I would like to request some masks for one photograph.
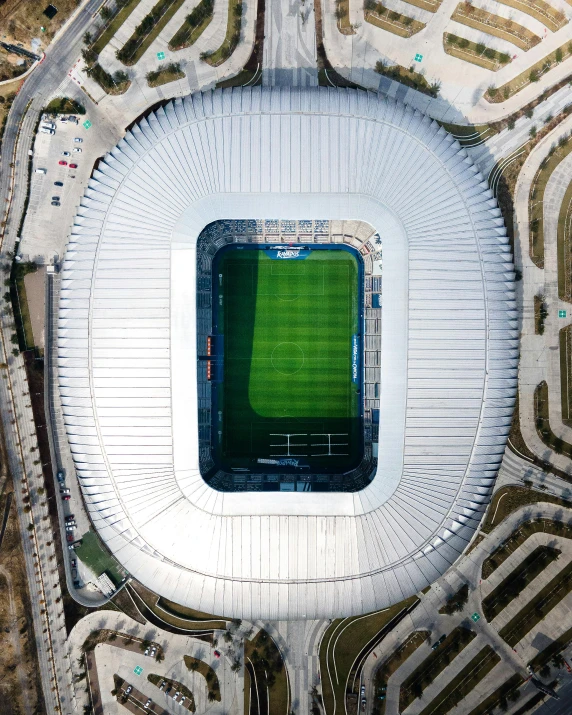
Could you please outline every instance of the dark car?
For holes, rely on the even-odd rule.
[[[75,559],[71,559],[71,564],[72,568],[75,568],[77,565],[77,560]]]
[[[64,481],[64,474],[62,470],[58,471],[56,476],[59,483],[63,483]],[[56,200],[55,197],[52,197],[53,200]]]
[[[66,522],[74,520],[75,515],[74,514],[70,514],[65,517],[65,520]]]
[[[73,584],[75,588],[79,588],[80,586],[80,581],[76,579],[76,580],[73,581]]]
[[[55,181],[54,184],[56,186],[62,187],[63,186],[63,182],[59,181]]]
[[[58,201],[52,201],[51,204],[53,206],[59,207],[60,206],[60,202]]]
[[[58,196],[52,196],[52,201],[60,201],[60,197]]]

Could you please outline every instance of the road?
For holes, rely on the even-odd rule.
[[[23,358],[11,354],[10,337],[15,330],[13,318],[9,311],[3,311],[0,323],[2,342],[0,357],[7,366],[6,379],[0,381],[0,403],[9,463],[15,485],[16,503],[22,536],[25,563],[29,586],[40,673],[47,713],[71,713],[76,711],[74,687],[72,680],[58,572],[55,566],[56,554],[49,519],[47,504],[37,489],[44,484],[41,469],[36,464],[37,443]],[[5,262],[14,249],[26,194],[28,161],[28,153],[39,114],[46,102],[66,77],[69,67],[79,57],[83,34],[93,21],[93,15],[102,0],[88,0],[63,30],[53,45],[48,48],[45,59],[25,81],[11,108],[3,140],[0,164],[0,206],[9,212],[6,225],[2,230],[1,255]],[[23,498],[26,493],[31,496],[31,513],[26,512]],[[13,202],[9,204],[13,190]]]

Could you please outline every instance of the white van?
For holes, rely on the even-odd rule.
[[[47,127],[48,126],[43,126],[40,128],[40,132],[45,134],[54,135],[55,133],[55,131],[54,130]]]
[[[56,127],[55,123],[45,121],[41,123],[41,128],[46,128],[54,130],[56,129]]]
[[[36,174],[46,174],[47,172],[48,171],[44,168],[36,168],[35,171]]]

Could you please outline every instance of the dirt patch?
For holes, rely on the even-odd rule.
[[[36,272],[27,274],[24,279],[29,312],[35,347],[42,349],[44,348],[45,299],[45,281],[46,267],[40,267]]]
[[[27,580],[15,502],[12,500],[0,553],[0,629],[2,644],[0,651],[0,692],[1,704],[0,709],[3,715],[17,715],[25,713],[44,714],[43,698],[38,673],[38,666]],[[1,473],[2,495],[0,499],[0,513],[3,517],[8,495],[13,489],[11,478]]]
[[[38,50],[31,45],[31,39],[39,39],[43,48],[53,39],[56,33],[69,17],[79,4],[79,0],[58,0],[57,7],[57,13],[51,20],[43,13],[50,4],[49,0],[43,0],[39,2],[31,0],[6,0],[0,7],[0,25],[5,35],[2,39],[8,43],[21,44],[27,49]]]

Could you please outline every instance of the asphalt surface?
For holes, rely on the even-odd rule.
[[[38,662],[47,713],[71,713],[76,711],[74,686],[72,681],[61,596],[61,586],[54,562],[56,558],[51,528],[42,526],[48,514],[47,505],[36,493],[42,477],[34,463],[37,440],[28,396],[29,391],[22,356],[12,356],[9,336],[15,330],[11,314],[2,314],[0,325],[2,338],[1,357],[9,365],[8,378],[0,386],[0,403],[9,463],[14,480],[30,491],[32,512],[24,512],[23,489],[17,488],[15,492],[23,544],[25,565],[30,589],[31,605],[38,655]],[[64,80],[70,67],[80,55],[83,35],[93,21],[93,16],[102,0],[88,0],[47,50],[45,59],[27,78],[12,105],[2,143],[2,155],[0,159],[0,203],[3,221],[7,206],[9,211],[6,225],[2,232],[1,255],[5,260],[14,249],[27,191],[28,152],[33,140],[33,132],[42,109]],[[10,205],[11,191],[15,194]],[[29,528],[31,523],[35,526],[30,533]]]

